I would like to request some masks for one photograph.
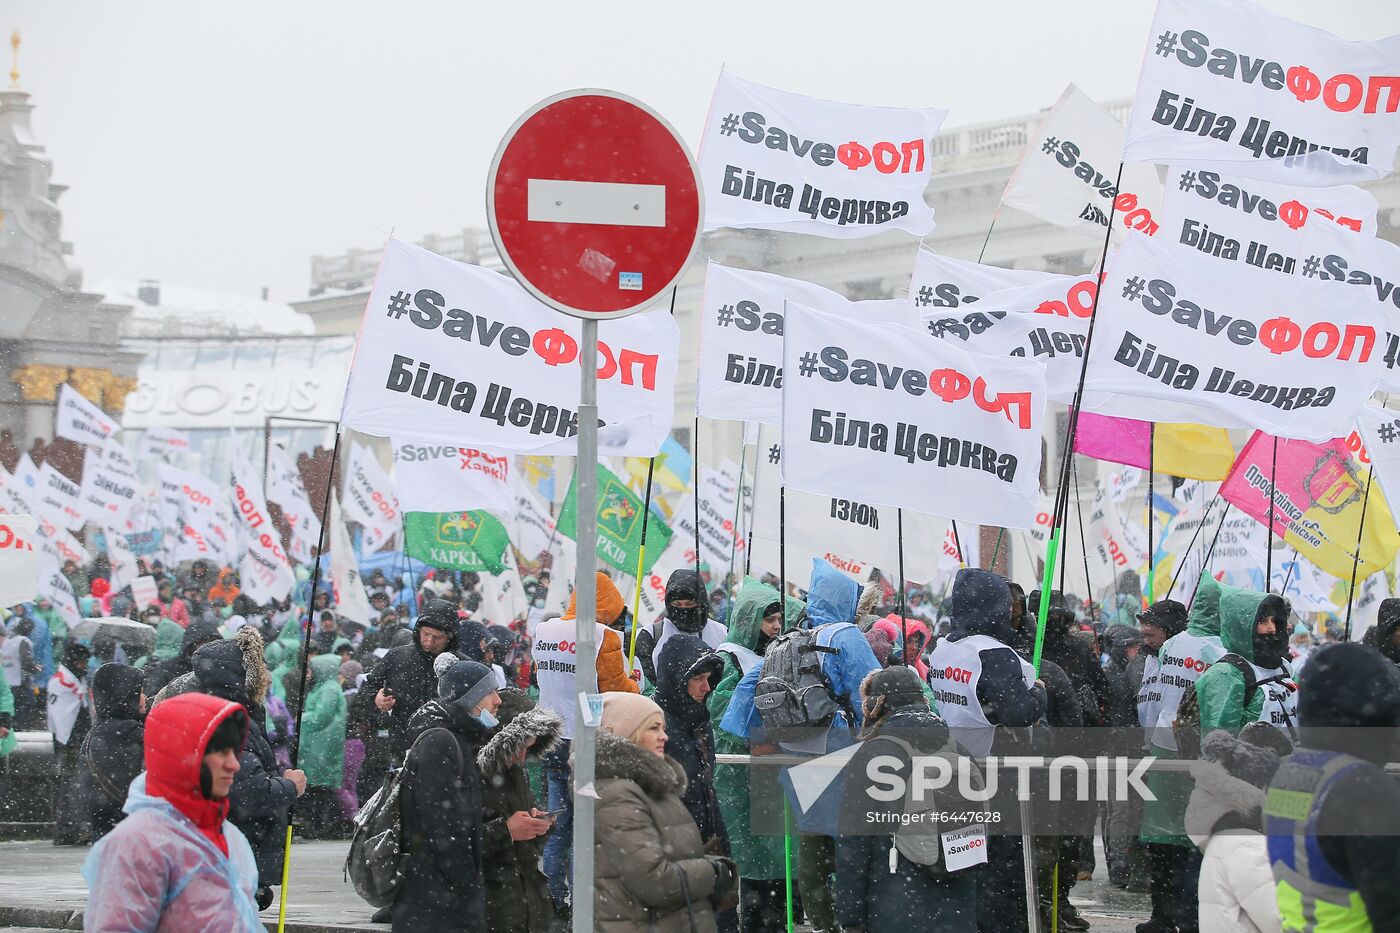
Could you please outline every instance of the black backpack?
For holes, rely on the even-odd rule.
[[[849,728],[854,728],[855,716],[848,699],[836,696],[822,668],[821,654],[838,654],[837,649],[818,644],[819,629],[795,629],[780,636],[770,644],[764,656],[763,675],[756,685],[754,702],[769,738],[778,742],[800,739],[804,730],[828,728],[839,711],[846,711]]]
[[[1195,681],[1184,690],[1172,728],[1177,744],[1177,757],[1195,759],[1200,757],[1201,743],[1201,726],[1199,702]],[[1223,655],[1215,664],[1225,663],[1235,668],[1243,676],[1245,684],[1244,706],[1248,707],[1260,686],[1285,680],[1288,674],[1282,673],[1257,681],[1253,665],[1241,655],[1231,652]]]

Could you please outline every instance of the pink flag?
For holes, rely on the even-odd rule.
[[[1150,465],[1150,441],[1151,423],[1124,418],[1099,415],[1081,411],[1075,439],[1075,452],[1097,459],[1147,469]]]

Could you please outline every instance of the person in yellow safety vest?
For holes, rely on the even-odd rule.
[[[1396,760],[1396,727],[1400,725],[1400,672],[1374,649],[1352,642],[1319,648],[1301,671],[1299,710],[1301,747],[1285,760],[1270,783],[1263,808],[1264,829],[1283,930],[1304,933],[1350,933],[1354,931],[1400,931],[1400,788],[1384,774],[1384,763]]]

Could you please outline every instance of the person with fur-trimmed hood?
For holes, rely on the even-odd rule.
[[[204,644],[192,654],[193,671],[174,679],[152,701],[153,708],[176,695],[199,692],[240,704],[246,714],[249,726],[247,740],[239,756],[239,769],[229,796],[228,820],[242,831],[253,850],[258,871],[257,899],[261,908],[272,903],[271,886],[281,883],[286,829],[292,804],[307,788],[304,771],[280,768],[266,733],[266,702],[271,680],[264,657],[262,637],[254,626],[243,626],[233,639],[224,639]]]
[[[538,758],[555,745],[562,731],[562,718],[551,710],[536,706],[525,692],[512,687],[498,690],[502,702],[496,713],[500,727],[476,756],[482,779],[483,851],[486,894],[487,928],[491,933],[541,933],[550,929],[556,915],[544,876],[539,867],[545,836],[553,822],[539,807],[524,766],[527,756]]]
[[[659,933],[716,933],[715,908],[732,890],[738,878],[734,863],[727,858],[707,855],[699,831],[681,799],[687,784],[683,766],[665,754],[666,735],[663,710],[649,699],[631,693],[607,693],[597,740],[594,786],[597,792],[595,851],[594,929],[603,933],[632,933],[644,930]]]

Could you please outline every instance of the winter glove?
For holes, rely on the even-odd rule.
[[[712,857],[710,862],[715,872],[715,882],[714,889],[710,897],[712,905],[716,911],[722,911],[731,908],[737,904],[737,899],[731,896],[735,893],[737,886],[737,869],[735,863],[727,857]]]

